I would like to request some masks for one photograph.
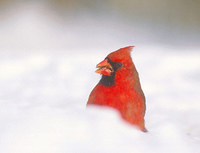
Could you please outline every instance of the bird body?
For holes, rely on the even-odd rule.
[[[95,72],[102,74],[102,78],[92,91],[89,97],[87,105],[93,104],[98,105],[111,107],[118,110],[123,118],[131,124],[136,126],[143,131],[147,131],[144,124],[145,106],[145,99],[140,83],[137,71],[132,61],[130,54],[133,46],[128,47],[122,48],[116,51],[109,54],[102,62],[97,65],[98,70]]]

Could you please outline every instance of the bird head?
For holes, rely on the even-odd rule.
[[[109,54],[103,61],[96,65],[98,66],[95,67],[99,68],[96,70],[96,73],[98,73],[102,75],[109,76],[110,76],[116,72],[116,71],[122,67],[127,67],[127,66],[132,64],[132,60],[130,54],[131,51],[134,46],[130,46],[128,47],[122,48]]]

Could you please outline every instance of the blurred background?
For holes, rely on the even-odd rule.
[[[200,123],[199,119],[200,113],[200,68],[200,0],[90,0],[0,0],[0,132],[0,153],[30,153],[34,152],[41,153],[75,152],[86,153],[90,152],[129,153],[135,151],[139,153],[174,152],[178,153],[199,152],[200,136]],[[96,108],[85,111],[87,100],[90,93],[101,77],[94,73],[96,64],[105,58],[107,54],[120,48],[131,45],[135,46],[132,53],[132,58],[140,75],[141,85],[146,97],[147,108],[145,117],[148,134],[143,134],[123,122],[117,113],[112,110]]]
[[[200,21],[199,17],[200,11],[200,0],[194,0],[190,1],[184,0],[153,0],[149,1],[145,0],[103,0],[99,1],[95,0],[28,0],[0,0],[0,44],[1,52],[5,52],[9,50],[15,50],[11,53],[24,51],[28,52],[32,51],[35,52],[40,50],[47,51],[56,49],[58,51],[62,50],[69,51],[68,49],[74,48],[89,49],[95,52],[95,48],[104,48],[109,49],[112,43],[117,48],[128,45],[134,45],[138,46],[143,45],[160,45],[168,47],[174,47],[181,48],[181,50],[199,48],[200,46],[200,27]]]

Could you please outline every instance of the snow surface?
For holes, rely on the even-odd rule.
[[[107,30],[112,29],[116,24],[107,27],[97,26],[99,23],[87,24],[92,25],[93,29],[86,27],[90,33],[98,34],[94,39],[91,34],[88,38],[87,33],[80,25],[68,24],[68,27],[63,29],[42,18],[34,9],[28,8],[15,13],[14,17],[3,23],[0,27],[1,50],[0,63],[0,153],[89,153],[93,152],[98,153],[200,153],[200,105],[199,101],[200,97],[200,68],[200,54],[198,50],[187,50],[183,51],[178,49],[168,48],[165,46],[153,46],[137,44],[133,44],[123,38],[117,39],[116,35],[112,38],[106,36]],[[146,126],[149,132],[145,133],[139,131],[122,120],[116,111],[108,108],[92,107],[86,109],[86,105],[89,94],[101,77],[94,73],[96,64],[102,60],[110,52],[126,46],[127,45],[136,45],[132,53],[132,57],[140,75],[142,87],[146,96],[147,111],[145,116]],[[94,44],[95,40],[102,41],[102,46]],[[109,35],[112,35],[121,28],[113,30]],[[100,28],[95,30],[95,26]],[[80,24],[84,27],[85,23]],[[67,46],[63,46],[66,42]]]
[[[0,153],[42,153],[46,152],[51,153],[66,152],[79,153],[97,152],[120,153],[124,152],[131,153],[142,153],[146,152],[151,153],[180,153],[198,153],[200,148],[200,123],[199,118],[200,114],[199,93],[199,78],[200,54],[196,52],[182,54],[171,52],[166,52],[156,50],[141,48],[142,50],[135,48],[132,56],[140,74],[142,86],[146,95],[147,101],[146,126],[149,131],[148,133],[144,133],[137,130],[121,120],[118,113],[113,110],[106,108],[93,107],[85,109],[85,107],[89,93],[98,81],[100,76],[94,73],[95,65],[107,54],[96,54],[92,53],[84,54],[59,55],[57,56],[41,54],[26,56],[4,58],[0,60],[0,106]]]

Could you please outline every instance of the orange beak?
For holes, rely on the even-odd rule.
[[[106,59],[104,60],[98,64],[97,64],[96,68],[99,68],[94,72],[104,75],[111,76],[111,73],[114,71],[110,63],[109,64],[107,59]]]

